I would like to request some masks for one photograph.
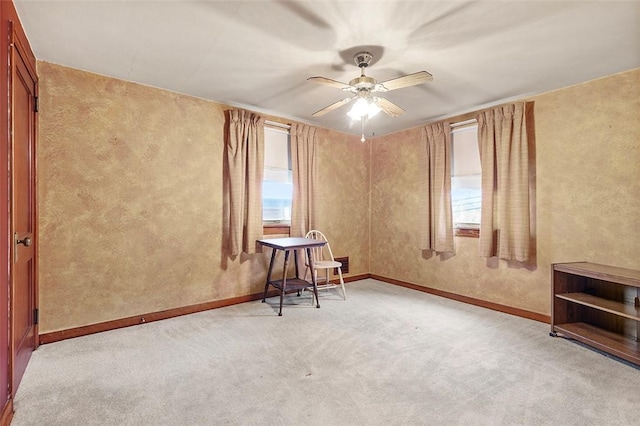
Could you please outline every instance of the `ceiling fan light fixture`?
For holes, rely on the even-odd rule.
[[[374,98],[359,98],[354,104],[350,110],[347,114],[350,117],[354,120],[359,120],[364,117],[370,118],[374,117],[377,113],[381,111]]]

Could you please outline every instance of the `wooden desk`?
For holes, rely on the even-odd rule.
[[[267,291],[270,284],[280,291],[280,303],[278,316],[282,315],[283,298],[287,289],[294,290],[300,290],[309,287],[309,282],[299,278],[299,274],[297,260],[297,250],[302,249],[306,250],[307,261],[313,271],[313,262],[311,254],[311,248],[324,246],[327,242],[306,238],[276,238],[272,239],[268,239],[256,240],[260,245],[273,248],[271,256],[262,302],[266,302]],[[278,250],[284,251],[285,255],[284,259],[283,278],[280,280],[273,280],[271,277],[276,257]],[[296,277],[287,279],[288,263],[290,250],[294,250],[294,260],[296,272]],[[318,308],[320,308],[317,290],[317,285],[314,273],[312,271],[311,276],[313,289]]]

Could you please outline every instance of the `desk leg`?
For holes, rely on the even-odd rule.
[[[294,259],[295,271],[295,275],[296,279],[300,279],[299,274],[298,261],[297,250],[294,250]],[[301,292],[300,288],[297,292],[297,296],[301,296]]]
[[[285,250],[285,254],[283,270],[283,276],[281,289],[280,296],[280,303],[278,316],[282,316],[282,314],[283,300],[286,289],[286,285],[288,266],[288,261],[290,252],[289,250]]]
[[[263,297],[262,302],[264,303],[266,300],[267,293],[269,284],[271,279],[271,276],[275,260],[276,254],[276,249],[272,249],[272,252],[269,267],[265,285]]]
[[[310,270],[311,270],[311,276],[313,288],[313,290],[317,304],[316,308],[320,308],[318,293],[317,286],[317,282],[314,271],[313,267],[313,263],[311,254],[311,250],[310,248],[306,248],[307,258]]]

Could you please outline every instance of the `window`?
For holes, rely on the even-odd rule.
[[[290,150],[290,140],[288,130],[265,126],[265,141],[264,172],[262,193],[263,203],[263,221],[265,225],[273,224],[290,225],[291,216],[292,190],[293,192]]]
[[[470,124],[452,125],[451,137],[452,149],[452,178],[451,182],[452,194],[452,206],[453,224],[457,235],[477,236],[477,231],[480,225],[481,211],[481,169],[477,135],[477,124],[475,120]],[[474,230],[468,233],[464,230]]]

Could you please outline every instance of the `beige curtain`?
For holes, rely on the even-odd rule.
[[[422,138],[424,158],[422,162],[425,168],[422,177],[421,188],[426,192],[422,203],[423,207],[423,223],[420,241],[421,249],[445,253],[454,251],[451,203],[451,149],[450,128],[448,123],[435,123],[422,129]]]
[[[307,125],[292,124],[290,132],[291,140],[291,151],[293,192],[290,237],[302,237],[310,230],[317,226],[316,195],[315,190],[317,178],[316,141],[316,128]]]
[[[228,174],[227,191],[228,201],[228,220],[224,222],[229,227],[226,233],[228,240],[228,248],[231,255],[237,255],[243,252],[251,254],[256,252],[256,240],[262,238],[263,234],[262,211],[262,184],[264,164],[264,119],[257,115],[248,111],[240,110],[230,110],[229,115],[229,124],[226,145],[226,170]]]
[[[501,259],[524,262],[530,259],[530,216],[529,193],[529,162],[525,107],[524,102],[500,107],[480,113],[477,118],[478,124],[478,139],[482,172],[482,206],[480,236],[480,255],[484,257],[497,257]]]

